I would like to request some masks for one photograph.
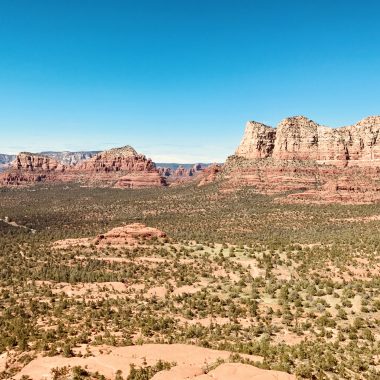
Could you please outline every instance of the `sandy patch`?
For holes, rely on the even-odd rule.
[[[5,352],[0,355],[0,373],[6,370],[6,364],[8,357],[8,356],[7,352]]]
[[[48,281],[35,281],[36,286],[48,286],[52,288],[51,290],[53,294],[57,294],[64,293],[68,296],[73,297],[78,296],[82,296],[88,294],[92,294],[99,295],[103,293],[114,292],[118,292],[122,293],[127,291],[128,287],[124,283],[120,282],[109,282],[87,283],[79,283],[75,284],[63,283],[56,283]]]
[[[265,275],[265,270],[258,267],[257,261],[252,259],[245,259],[241,260],[233,260],[237,263],[248,269],[252,277],[255,278],[261,277]]]
[[[213,270],[213,274],[215,277],[224,278],[230,278],[232,281],[237,282],[240,280],[240,277],[234,273],[232,272],[227,273],[225,269],[223,268],[221,268],[214,271]]]
[[[184,380],[188,379],[201,380],[295,380],[296,377],[283,372],[267,370],[261,369],[250,365],[238,363],[223,363],[213,370],[209,371],[206,375],[204,372],[200,374],[202,368],[183,366],[174,367],[168,371],[163,371],[155,375],[151,380]]]
[[[201,290],[202,289],[201,287],[197,287],[190,285],[185,285],[174,289],[173,294],[174,295],[191,294],[193,294]]]
[[[157,286],[159,287],[154,287],[148,290],[146,294],[149,297],[153,297],[155,296],[159,298],[165,298],[166,294],[167,294],[167,290],[166,288],[162,286]]]
[[[51,369],[58,367],[71,366],[79,366],[83,367],[87,366],[88,370],[92,372],[98,372],[108,378],[114,378],[116,371],[121,369],[124,377],[128,376],[131,363],[141,367],[145,361],[149,365],[154,365],[159,360],[171,362],[175,362],[179,365],[194,366],[201,368],[206,368],[214,363],[219,359],[228,360],[231,353],[227,351],[219,351],[190,345],[180,344],[167,345],[163,344],[149,344],[144,345],[121,347],[105,347],[96,349],[90,348],[94,355],[86,358],[82,357],[65,358],[60,356],[48,357],[39,357],[33,360],[22,369],[14,378],[18,380],[25,374],[34,380],[52,380]],[[262,361],[261,357],[250,355],[241,355],[253,361]],[[101,348],[103,353],[99,352]]]

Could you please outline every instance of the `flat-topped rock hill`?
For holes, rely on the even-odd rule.
[[[101,152],[91,158],[80,163],[73,168],[80,171],[108,172],[129,171],[127,172],[156,171],[156,165],[151,159],[147,159],[145,155],[139,154],[129,145],[119,148],[115,148]]]
[[[247,123],[244,135],[241,143],[237,149],[235,154],[240,157],[251,159],[271,157],[278,160],[314,160],[320,163],[339,165],[357,165],[380,166],[380,116],[372,116],[364,119],[353,125],[339,128],[333,128],[322,126],[303,116],[296,116],[285,119],[275,128],[252,121]]]
[[[161,175],[153,161],[142,154],[138,154],[133,148],[128,146],[103,151],[73,165],[65,165],[53,158],[46,155],[23,152],[17,155],[10,169],[1,174],[0,179],[0,185],[7,186],[30,185],[40,182],[79,182],[85,185],[94,186],[100,186],[124,188],[139,188],[157,186],[165,186],[166,182],[165,177]]]
[[[353,125],[337,128],[323,126],[303,116],[294,116],[281,121],[276,128],[252,121],[247,123],[243,138],[234,155],[228,158],[223,171],[229,187],[254,186],[261,192],[268,193],[292,192],[285,201],[347,202],[362,203],[380,200],[380,116],[370,116]]]

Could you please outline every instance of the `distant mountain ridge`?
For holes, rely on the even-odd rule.
[[[102,151],[93,151],[79,151],[75,152],[67,151],[43,151],[35,154],[47,156],[53,158],[59,162],[65,165],[69,166],[74,165],[82,161],[93,157]],[[177,170],[180,166],[188,170],[198,163],[185,163],[187,164],[179,163],[161,163],[156,163],[157,168],[168,168],[172,170]],[[4,170],[9,167],[11,162],[15,160],[16,155],[6,154],[0,154],[0,171]],[[206,167],[210,165],[210,163],[199,163],[202,167]]]
[[[210,163],[198,163],[200,162],[192,163],[157,163],[156,161],[156,166],[159,168],[168,168],[174,170],[179,169],[177,168],[182,167],[185,169],[190,169],[194,167],[194,165],[201,165],[202,167],[206,167],[212,164]]]
[[[15,160],[16,156],[17,155],[1,154],[0,152],[0,172],[6,169],[10,166],[11,162]]]
[[[184,183],[196,178],[201,181],[203,172],[209,164],[193,164],[165,163],[156,165],[151,159],[139,153],[129,145],[110,149],[101,152],[93,151],[70,152],[44,151],[39,153],[21,152],[16,156],[8,155],[3,155],[3,172],[0,177],[3,186],[26,186],[41,182],[75,182],[91,186],[126,188],[158,187]]]
[[[42,152],[35,153],[35,155],[47,156],[54,159],[64,165],[69,166],[74,165],[84,160],[91,158],[101,151],[80,151],[76,152],[64,151],[44,151]],[[0,172],[5,170],[10,167],[10,164],[16,159],[16,155],[4,154],[0,154]]]

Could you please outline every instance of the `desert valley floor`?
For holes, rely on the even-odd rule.
[[[380,281],[379,277],[380,259],[380,204],[288,204],[280,201],[285,195],[259,195],[251,187],[229,192],[215,182],[201,188],[192,183],[173,187],[135,190],[81,187],[77,184],[43,184],[28,188],[1,188],[0,255],[0,378],[5,379],[235,379],[380,379]]]

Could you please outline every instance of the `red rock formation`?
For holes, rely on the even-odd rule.
[[[256,122],[248,122],[242,142],[236,152],[237,156],[251,159],[272,157],[278,160],[314,160],[320,163],[339,165],[364,165],[376,166],[380,165],[380,116],[374,116],[364,119],[352,126],[338,128],[334,129],[320,125],[302,115],[283,120],[276,129]]]
[[[161,238],[165,238],[166,234],[158,229],[147,226],[141,223],[134,223],[127,225],[114,228],[105,233],[92,238],[88,238],[68,239],[56,241],[52,246],[56,249],[63,249],[74,246],[79,246],[88,247],[92,245],[96,245],[100,248],[109,246],[118,247],[126,245],[134,245],[149,240]]]
[[[110,245],[114,246],[117,245],[134,244],[146,240],[150,240],[156,238],[162,238],[167,237],[165,233],[155,228],[148,227],[141,223],[135,223],[120,227],[114,228],[104,234],[97,236],[95,240],[95,244],[100,246],[105,245]]]
[[[157,172],[144,172],[140,174],[133,173],[135,174],[130,174],[119,178],[114,187],[119,188],[136,188],[134,189],[142,188],[160,186],[166,186],[166,179]]]
[[[129,146],[121,148],[117,148],[102,152],[87,160],[83,161],[76,165],[66,167],[50,157],[27,153],[21,153],[17,156],[12,169],[4,173],[0,177],[0,184],[8,186],[13,185],[28,185],[40,182],[79,182],[91,186],[100,186],[126,188],[137,188],[166,185],[166,181],[159,173],[154,163],[143,155],[139,154]]]
[[[157,169],[155,164],[151,159],[147,159],[145,155],[139,154],[130,146],[112,149],[102,152],[91,158],[82,162],[71,170],[76,171],[89,178],[89,182],[94,184],[112,186],[119,188],[140,188],[162,186],[166,186],[166,180]]]
[[[126,146],[124,147],[111,149],[100,153],[89,159],[82,162],[74,168],[77,170],[84,172],[88,171],[91,172],[126,172],[145,172],[156,171],[156,167],[152,160],[147,158],[143,155],[139,154],[130,146]]]
[[[26,171],[31,172],[40,170],[46,172],[58,170],[64,170],[64,166],[59,163],[54,159],[47,156],[30,153],[22,152],[16,156],[16,160],[11,164],[14,169]]]
[[[276,134],[276,130],[271,127],[265,125],[261,123],[251,121],[246,124],[245,132],[243,138],[243,139],[236,152],[236,155],[250,159],[263,158],[270,157],[273,151]]]
[[[41,182],[48,180],[56,180],[58,174],[62,174],[65,170],[65,166],[62,165],[55,160],[46,156],[31,153],[21,152],[12,163],[11,167],[5,172],[0,175],[0,186],[23,186]]]
[[[334,129],[322,126],[302,116],[298,116],[283,120],[276,129],[256,122],[249,122],[246,127],[245,134],[235,154],[227,160],[223,173],[230,187],[255,186],[260,192],[271,193],[290,191],[296,192],[287,197],[293,201],[314,201],[368,202],[380,199],[380,188],[378,184],[380,180],[380,116],[369,117],[352,126],[338,128]]]
[[[200,180],[198,184],[198,186],[203,186],[210,183],[214,182],[216,180],[217,176],[222,170],[222,165],[217,164],[213,164],[204,169],[202,173],[200,175]]]

